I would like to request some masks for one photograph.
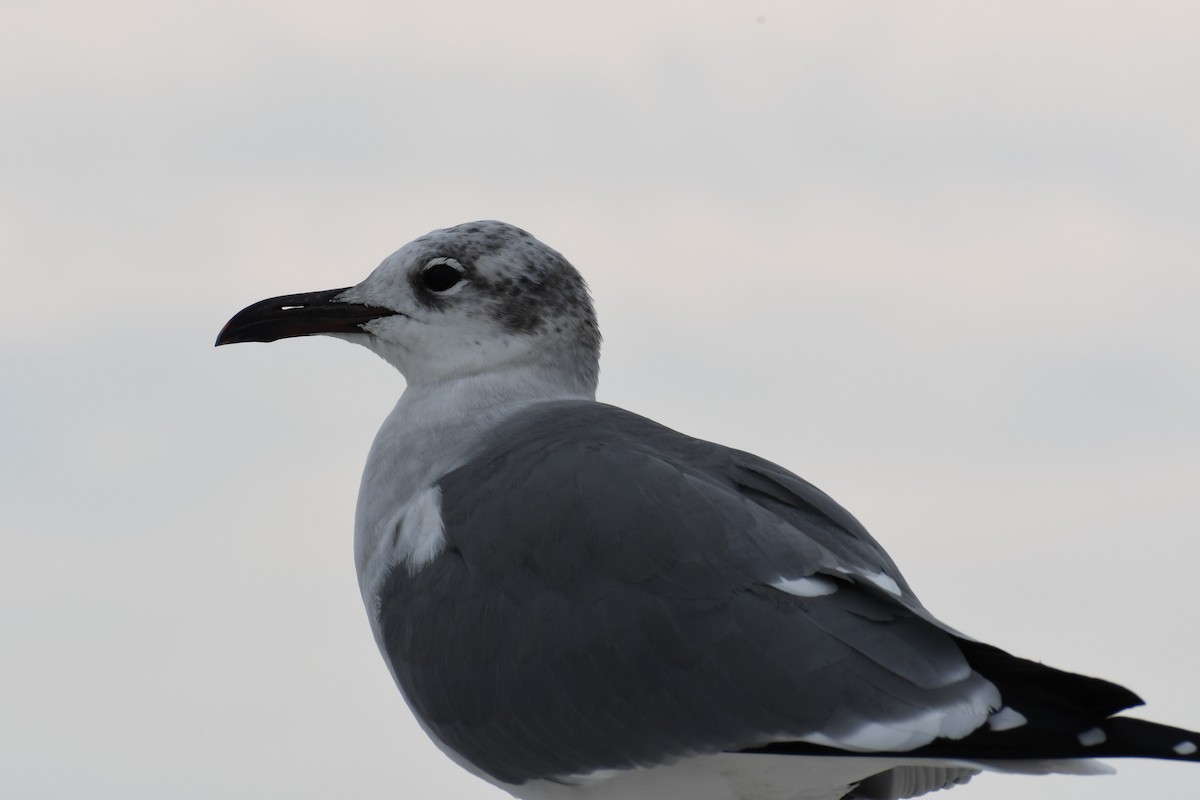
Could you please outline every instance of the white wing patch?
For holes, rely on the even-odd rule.
[[[400,512],[396,521],[399,527],[395,548],[392,555],[393,563],[405,563],[410,573],[414,574],[436,557],[445,546],[444,524],[441,513],[441,489],[435,485],[415,495]]]
[[[1174,752],[1182,756],[1192,755],[1197,752],[1197,745],[1191,741],[1186,740],[1181,742],[1173,747]]]
[[[891,594],[898,597],[902,596],[902,592],[897,582],[892,578],[883,573],[869,573],[862,576],[878,587]]]
[[[1086,746],[1093,746],[1101,744],[1106,741],[1107,737],[1106,733],[1100,727],[1095,727],[1081,733],[1077,737],[1081,745]]]
[[[1005,706],[998,711],[992,714],[988,719],[988,726],[991,730],[999,732],[1017,728],[1026,724],[1028,720],[1025,716],[1011,707]]]
[[[378,526],[373,548],[365,563],[360,566],[360,584],[365,597],[376,598],[391,569],[403,563],[410,574],[415,574],[438,555],[445,545],[444,524],[441,513],[441,489],[435,485],[414,494],[412,498]]]
[[[804,741],[855,752],[906,751],[925,745],[937,738],[960,739],[986,723],[992,710],[1000,704],[1000,695],[995,686],[988,682],[976,687],[970,698],[950,706],[933,709],[907,718],[884,722],[865,720],[843,732],[835,733],[818,732],[799,738]]]
[[[857,578],[865,580],[886,592],[897,597],[902,597],[903,593],[897,582],[889,576],[881,572],[856,571],[851,569],[838,567],[837,571],[852,578]]]
[[[807,598],[824,596],[832,594],[837,591],[837,584],[835,580],[822,576],[814,575],[805,577],[792,579],[781,579],[769,584],[774,588],[794,596]]]
[[[774,588],[799,597],[818,597],[832,594],[838,590],[837,580],[817,574],[804,577],[788,579],[781,578],[770,584]],[[857,581],[865,581],[896,597],[902,597],[903,593],[897,582],[889,576],[881,572],[859,571],[838,567],[837,572]]]
[[[923,715],[906,719],[896,723],[866,722],[853,730],[841,735],[829,735],[819,732],[800,737],[801,741],[850,751],[863,753],[911,750],[929,743],[938,736],[943,715],[937,712],[929,712]]]

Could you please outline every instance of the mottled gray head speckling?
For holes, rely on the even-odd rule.
[[[396,343],[395,360],[410,379],[420,379],[434,363],[472,371],[519,361],[573,374],[573,382],[593,391],[599,374],[600,334],[586,282],[562,255],[519,228],[504,222],[482,221],[436,230],[410,242],[382,264],[375,274],[346,294],[347,299],[391,307],[413,319],[416,327],[395,319],[365,327],[380,339],[377,349],[389,349],[388,339]],[[403,309],[406,294],[414,304],[412,313]],[[388,326],[407,326],[389,337]],[[430,282],[433,267],[444,271]],[[453,285],[438,285],[438,276]]]
[[[492,314],[513,332],[535,333],[549,320],[565,321],[573,316],[583,332],[599,337],[589,293],[582,277],[563,256],[520,228],[499,221],[477,221],[431,232],[413,242],[415,257],[421,261],[439,257],[453,258],[466,269],[466,277],[492,300]],[[417,296],[434,307],[444,299],[427,292]],[[486,257],[486,269],[480,262]]]

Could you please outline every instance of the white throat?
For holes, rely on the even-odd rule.
[[[541,368],[524,365],[508,369],[470,375],[429,384],[409,385],[377,434],[368,457],[360,488],[355,523],[355,559],[362,595],[374,628],[378,593],[392,568],[406,568],[413,573],[439,553],[444,541],[441,514],[441,495],[435,484],[439,478],[465,463],[476,451],[486,433],[514,413],[536,403],[568,399],[594,400],[594,391],[582,392],[575,380]]]

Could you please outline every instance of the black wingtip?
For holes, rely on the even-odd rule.
[[[913,751],[871,754],[982,762],[1062,760],[1104,758],[1140,758],[1200,762],[1200,733],[1135,718],[1113,716],[1124,709],[1143,704],[1137,694],[1115,683],[1060,670],[1010,655],[994,646],[960,639],[959,644],[972,669],[994,683],[1008,712],[1008,724],[995,725],[1001,714],[994,715],[992,720],[961,739],[937,739]],[[863,755],[802,742],[777,742],[748,752],[799,755]]]
[[[1106,721],[1097,727],[1106,736],[1106,741],[1093,747],[1100,749],[1099,757],[1129,757],[1200,762],[1200,733],[1136,718],[1117,717]]]
[[[1033,661],[1014,656],[999,648],[983,643],[959,638],[957,643],[973,669],[998,686],[1006,703],[1017,706],[1021,700],[1028,704],[1050,706],[1078,712],[1096,719],[1103,719],[1130,708],[1143,705],[1144,701],[1130,689],[1110,681],[1065,671]]]

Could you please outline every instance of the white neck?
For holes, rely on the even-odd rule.
[[[367,466],[370,471],[372,459],[385,458],[403,460],[403,471],[423,479],[422,484],[427,485],[462,463],[482,434],[512,414],[533,403],[566,399],[594,399],[594,391],[583,392],[567,378],[528,366],[521,366],[506,370],[460,376],[433,383],[408,386],[377,435]]]

